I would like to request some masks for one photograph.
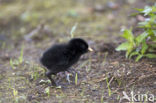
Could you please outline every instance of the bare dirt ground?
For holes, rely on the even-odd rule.
[[[119,103],[117,102],[125,103],[126,100],[121,101],[124,94],[125,93],[130,96],[132,91],[136,94],[145,94],[149,95],[152,94],[156,96],[156,68],[155,59],[150,60],[145,58],[138,62],[134,62],[134,59],[129,60],[125,59],[124,52],[115,52],[115,47],[124,40],[120,38],[120,29],[123,28],[136,27],[137,23],[140,19],[139,17],[130,17],[130,14],[134,12],[133,8],[142,8],[146,5],[153,5],[155,1],[153,0],[148,1],[146,0],[114,0],[109,1],[103,0],[89,1],[91,0],[70,0],[66,1],[58,0],[26,0],[28,1],[22,0],[0,0],[0,77],[0,103]],[[80,37],[85,39],[94,50],[94,52],[83,55],[79,62],[72,67],[77,71],[77,78],[74,74],[70,76],[71,82],[69,85],[64,77],[59,83],[62,87],[61,88],[49,87],[50,82],[45,83],[41,83],[41,81],[47,82],[47,79],[44,74],[45,72],[38,60],[46,48],[50,47],[52,44],[65,42],[70,39],[70,30],[75,23],[79,23],[73,37]],[[133,32],[141,32],[141,30],[137,30]],[[55,80],[61,77],[56,76]]]

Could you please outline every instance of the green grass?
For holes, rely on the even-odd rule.
[[[108,79],[108,77],[106,77],[107,88],[108,90],[108,95],[111,96],[112,94],[112,93]]]
[[[20,65],[23,61],[23,55],[24,43],[21,48],[20,55],[18,59]]]
[[[75,79],[75,85],[79,84],[78,83],[78,74],[76,72]]]

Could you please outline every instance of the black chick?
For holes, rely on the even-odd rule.
[[[92,49],[88,47],[88,44],[82,39],[78,38],[75,38],[71,39],[68,43],[64,44],[60,44],[54,45],[43,53],[43,55],[40,59],[40,63],[41,62],[43,66],[44,66],[49,70],[46,73],[46,75],[50,80],[52,84],[56,86],[56,84],[52,78],[51,79],[51,75],[55,75],[60,72],[65,71],[66,71],[74,64],[78,61],[81,55],[88,52],[88,51],[92,51]]]

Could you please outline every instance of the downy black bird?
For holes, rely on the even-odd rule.
[[[58,44],[54,45],[50,48],[45,51],[40,59],[40,61],[42,64],[42,65],[46,67],[48,71],[47,70],[46,75],[50,80],[53,86],[56,86],[56,84],[54,80],[52,79],[51,75],[55,75],[60,72],[64,71],[68,71],[69,68],[78,61],[82,54],[84,54],[88,52],[89,51],[93,51],[83,39],[79,38],[75,38],[71,39],[68,43],[62,44]]]

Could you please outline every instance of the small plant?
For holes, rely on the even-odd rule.
[[[134,36],[132,29],[127,29],[123,30],[123,33],[122,37],[127,40],[127,41],[119,45],[116,49],[118,51],[126,51],[126,58],[130,58],[129,59],[134,56],[136,56],[135,62],[139,61],[142,57],[152,58],[156,58],[156,4],[153,6],[147,6],[143,9],[135,9],[140,12],[136,14],[143,14],[144,18],[145,16],[145,20],[144,22],[140,22],[138,23],[138,27],[143,29],[145,31],[137,36]]]
[[[88,62],[88,67],[86,69],[87,74],[91,69],[92,59],[90,54]]]
[[[36,79],[40,77],[40,73],[43,72],[43,69],[36,65],[33,65],[32,68],[33,72],[31,74],[31,79],[34,80],[38,80]],[[43,81],[41,81],[39,82],[42,83],[43,83]],[[48,81],[44,81],[44,82],[50,82]]]
[[[15,101],[15,103],[18,103],[18,91],[14,88],[12,88],[13,92],[13,96]]]
[[[101,103],[104,103],[104,94],[103,96],[104,92],[104,89],[100,90],[102,91],[102,94],[100,99]]]
[[[22,45],[19,58],[18,59],[19,63],[21,64],[23,61],[23,53],[24,45]]]
[[[10,61],[11,62],[9,62],[12,69],[15,69],[15,64],[11,58]]]
[[[78,23],[76,23],[72,28],[70,32],[71,38],[74,38],[74,33],[77,27]]]
[[[106,80],[108,91],[109,96],[113,95],[112,94],[110,86],[108,79],[108,77],[106,77]]]
[[[14,88],[12,88],[13,92],[13,96],[16,97],[18,95],[18,91]]]
[[[21,47],[20,56],[19,55],[18,59],[12,59],[11,57],[10,61],[10,65],[12,68],[13,69],[17,68],[15,67],[23,63],[23,52],[24,46]]]
[[[104,103],[104,99],[102,94],[100,101],[101,99],[101,103]]]
[[[79,84],[78,83],[78,74],[76,72],[75,79],[75,85]]]
[[[44,94],[45,92],[48,96],[49,98],[50,94],[50,88],[49,87],[45,88]]]
[[[81,93],[79,94],[83,97],[84,96],[85,88],[83,86]]]

